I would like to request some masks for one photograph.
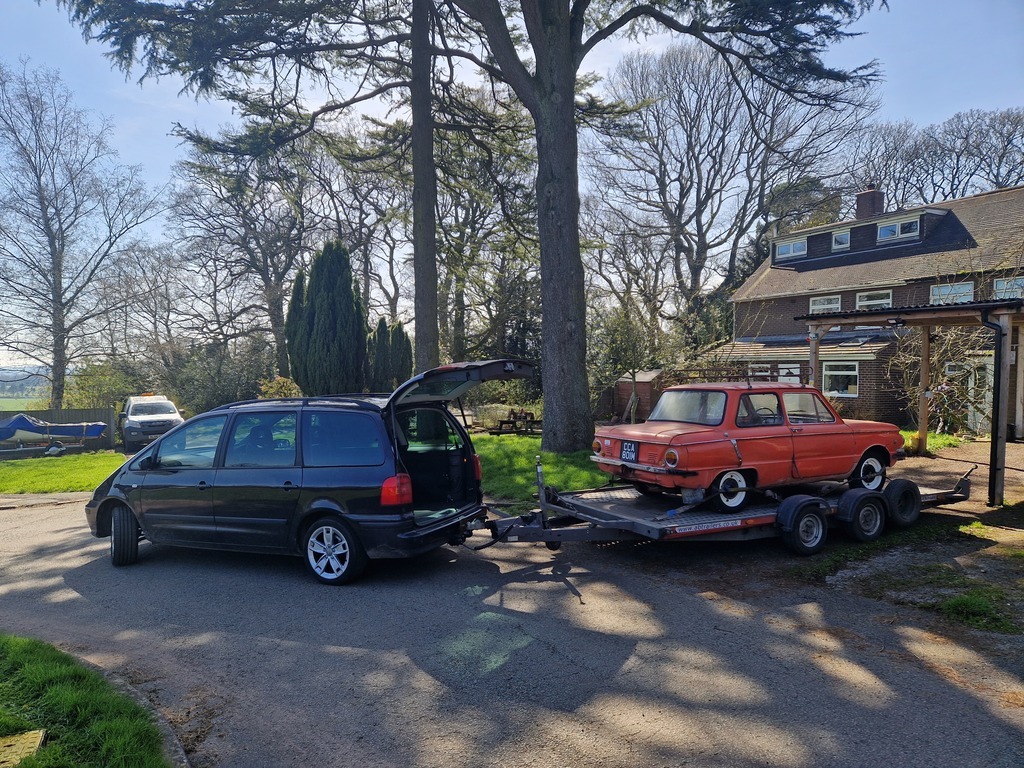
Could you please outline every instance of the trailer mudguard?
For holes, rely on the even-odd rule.
[[[888,517],[890,508],[889,501],[883,493],[862,488],[854,488],[846,491],[840,496],[836,515],[836,519],[845,523],[852,522],[859,505],[867,498],[871,498],[879,502]]]
[[[779,505],[777,513],[776,525],[784,531],[789,532],[793,530],[796,516],[806,505],[815,506],[824,516],[829,513],[829,505],[821,498],[807,494],[798,494],[785,498]]]

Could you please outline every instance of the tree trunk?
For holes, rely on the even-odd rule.
[[[272,335],[274,340],[277,374],[288,379],[291,375],[285,333],[285,317],[283,289],[280,285],[267,290],[265,297]]]
[[[439,362],[439,347],[435,209],[437,192],[436,187],[436,170],[433,151],[433,121],[430,92],[432,65],[430,49],[430,0],[413,0],[411,104],[412,117],[413,219],[415,346],[415,370],[422,371],[436,367]]]
[[[573,98],[575,78],[569,41],[550,40],[544,50],[547,60],[538,60],[539,100],[534,104],[538,154],[536,187],[539,215],[538,227],[541,261],[542,333],[542,374],[545,402],[542,449],[562,453],[588,449],[593,439],[593,421],[590,413],[586,361],[586,310],[583,268],[579,244],[578,147]],[[549,35],[569,34],[551,29]]]

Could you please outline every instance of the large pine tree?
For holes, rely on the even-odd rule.
[[[307,396],[362,392],[364,387],[367,331],[364,311],[358,290],[354,288],[349,253],[339,242],[329,242],[313,261],[308,280],[303,287],[302,275],[297,280],[286,324],[286,333],[295,381]]]

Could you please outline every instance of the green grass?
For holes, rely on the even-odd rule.
[[[33,405],[38,403],[39,398],[0,398],[0,411],[20,411],[33,410]]]
[[[929,454],[944,449],[958,446],[962,444],[964,440],[954,435],[932,432],[928,432],[927,439],[927,447]],[[909,446],[911,437],[916,440],[918,434],[917,430],[901,430],[906,445]]]
[[[129,698],[115,690],[104,678],[52,647],[32,639],[0,635],[0,736],[8,736],[31,730],[46,729],[47,741],[37,754],[20,762],[18,768],[60,768],[70,766],[82,768],[166,768],[170,764],[163,755],[163,740],[149,713]]]
[[[541,438],[533,436],[499,435],[473,435],[473,444],[481,458],[484,493],[500,502],[514,502],[516,506],[532,504],[536,491],[536,457],[540,454],[543,465],[545,484],[562,490],[598,487],[609,482],[609,475],[600,471],[590,459],[591,451],[583,451],[567,455],[557,455],[540,451]]]
[[[6,494],[92,491],[99,483],[124,462],[124,455],[110,451],[92,453],[68,454],[57,457],[45,457],[0,461],[0,493]]]

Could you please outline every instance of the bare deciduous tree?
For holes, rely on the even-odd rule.
[[[51,380],[50,408],[62,408],[68,367],[93,353],[92,343],[108,312],[130,298],[121,291],[102,289],[117,257],[130,247],[130,236],[158,212],[157,198],[140,182],[138,169],[120,165],[108,141],[111,127],[108,121],[95,122],[89,114],[74,105],[72,95],[54,70],[30,68],[25,61],[17,71],[0,65],[0,276],[8,291],[0,312],[6,330],[1,344],[10,352],[47,367]]]

